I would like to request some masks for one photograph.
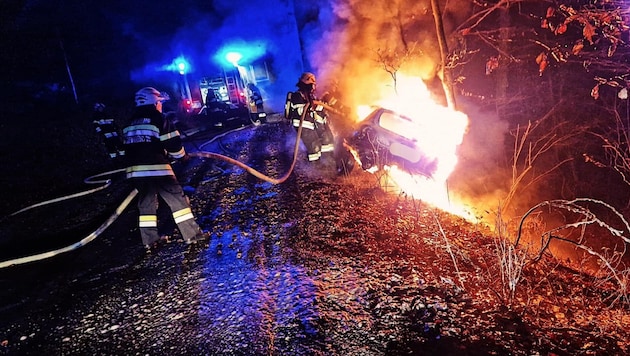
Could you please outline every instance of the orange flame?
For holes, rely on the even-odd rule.
[[[421,78],[408,76],[398,73],[395,94],[391,87],[383,92],[377,105],[397,112],[414,120],[415,128],[412,132],[405,132],[405,136],[415,139],[420,150],[427,156],[431,158],[436,158],[438,163],[437,170],[430,179],[422,175],[414,175],[402,170],[395,166],[385,166],[384,171],[394,184],[393,188],[448,212],[462,217],[472,222],[478,222],[473,214],[468,211],[463,203],[455,201],[450,197],[448,185],[448,178],[457,165],[457,148],[461,144],[468,127],[469,121],[467,116],[460,112],[452,110],[437,103],[432,99],[429,91]],[[357,111],[363,118],[372,110],[368,107],[360,106]]]

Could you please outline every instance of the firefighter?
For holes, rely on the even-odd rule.
[[[123,130],[123,136],[126,154],[127,168],[127,176],[134,184],[138,192],[139,226],[142,242],[149,253],[156,249],[161,241],[158,232],[157,210],[158,206],[158,195],[162,198],[170,208],[174,220],[186,244],[191,244],[205,240],[209,238],[209,234],[201,230],[196,221],[187,198],[170,164],[171,160],[185,160],[189,158],[186,153],[179,133],[174,126],[162,113],[162,107],[165,96],[153,87],[146,87],[139,90],[135,96],[136,107],[128,124]]]
[[[262,95],[260,91],[257,86],[252,83],[248,83],[247,86],[251,94],[249,98],[250,98],[250,103],[256,107],[258,113],[263,112],[264,112],[263,99]]]
[[[334,138],[328,122],[328,116],[323,106],[317,103],[315,95],[316,83],[316,79],[313,73],[305,72],[300,77],[296,85],[298,90],[287,95],[287,100],[285,106],[285,116],[297,130],[300,125],[300,121],[303,115],[301,139],[305,146],[307,151],[307,158],[309,162],[319,161],[323,153],[334,152]],[[303,116],[304,109],[306,112]]]
[[[102,138],[108,154],[111,159],[116,160],[121,159],[125,153],[119,133],[118,127],[114,119],[108,116],[105,111],[106,107],[103,103],[95,103],[94,108],[93,122],[95,130]]]
[[[331,113],[343,117],[348,117],[350,114],[350,109],[346,106],[341,103],[339,99],[340,93],[338,89],[338,85],[335,81],[332,86],[331,90],[325,92],[321,97],[321,101],[330,107],[329,114]],[[337,121],[334,122],[337,123]]]

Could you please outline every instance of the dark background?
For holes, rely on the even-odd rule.
[[[168,67],[177,56],[186,56],[192,67],[190,71],[201,75],[219,70],[225,65],[219,57],[226,47],[233,46],[258,50],[256,56],[271,56],[267,59],[278,75],[278,84],[291,89],[299,72],[309,65],[302,62],[298,40],[288,41],[281,36],[292,35],[297,39],[297,19],[300,15],[302,26],[313,20],[310,15],[313,4],[299,4],[295,10],[292,1],[267,2],[256,0],[235,4],[230,1],[195,1],[159,2],[142,0],[131,2],[118,0],[103,2],[59,1],[4,1],[0,4],[2,61],[0,72],[3,82],[4,97],[17,107],[35,99],[62,104],[64,100],[90,106],[95,100],[127,103],[135,90],[146,85],[167,86],[176,80],[176,71]],[[288,71],[286,84],[282,74]],[[74,99],[73,84],[78,98]]]

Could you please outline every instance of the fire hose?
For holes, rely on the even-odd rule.
[[[307,103],[300,118],[300,123],[297,132],[295,145],[294,147],[292,163],[288,171],[282,176],[278,178],[272,178],[237,160],[217,153],[201,151],[199,152],[193,152],[189,153],[190,156],[208,158],[214,158],[222,160],[242,168],[251,174],[262,180],[266,181],[273,184],[280,184],[287,180],[291,174],[296,164],[301,134],[303,121],[309,105]]]
[[[42,260],[67,252],[74,250],[85,245],[93,240],[114,222],[122,213],[139,192],[134,188],[117,208],[112,215],[94,231],[79,241],[68,246],[46,252],[24,257],[9,260],[0,262],[0,268],[4,268],[16,265]],[[105,189],[111,185],[111,179],[92,181],[92,179],[109,175],[125,171],[125,169],[121,169],[98,174],[87,178],[83,181],[88,184],[105,183],[100,187],[81,192],[49,200],[32,205],[15,212],[6,217],[14,216],[34,208],[67,200],[87,195]]]
[[[16,265],[43,260],[67,252],[71,251],[83,246],[92,241],[110,226],[122,213],[136,196],[139,192],[134,188],[129,194],[104,223],[91,233],[79,241],[68,246],[45,252],[23,257],[0,262],[0,269]],[[299,145],[302,129],[302,124],[309,105],[307,103],[300,118],[300,123],[298,128],[292,163],[287,173],[278,179],[267,176],[239,161],[220,154],[209,152],[194,152],[188,153],[192,156],[208,158],[216,158],[238,166],[244,169],[251,174],[261,179],[274,184],[279,184],[287,180],[295,166],[299,149]],[[99,180],[94,179],[123,172],[127,169],[119,169],[98,174],[84,179],[84,183],[91,184],[104,183],[100,187],[34,204],[19,210],[1,219],[0,221],[38,207],[55,203],[91,194],[109,187],[112,183],[111,179]]]
[[[84,180],[84,183],[89,184],[94,184],[103,183],[103,186],[85,191],[49,200],[37,203],[24,208],[13,213],[1,219],[0,221],[8,217],[11,217],[32,209],[38,207],[50,204],[83,196],[94,193],[101,190],[108,188],[111,184],[111,179],[92,181],[94,178],[106,176],[126,171],[124,169],[115,170],[102,173],[89,177]]]

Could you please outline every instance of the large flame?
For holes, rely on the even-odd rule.
[[[448,178],[458,164],[457,149],[461,143],[468,127],[469,121],[467,116],[460,112],[452,110],[437,103],[431,98],[431,94],[421,78],[408,76],[398,73],[395,91],[390,87],[385,89],[381,98],[375,105],[393,110],[412,119],[417,126],[412,132],[407,132],[406,136],[416,139],[419,148],[427,157],[436,158],[438,163],[437,170],[430,179],[422,175],[414,175],[402,170],[395,166],[384,167],[385,172],[394,184],[393,188],[430,204],[441,209],[460,216],[475,223],[477,219],[467,210],[462,202],[455,201],[449,194]],[[359,117],[365,117],[371,110],[368,106],[358,108]]]

